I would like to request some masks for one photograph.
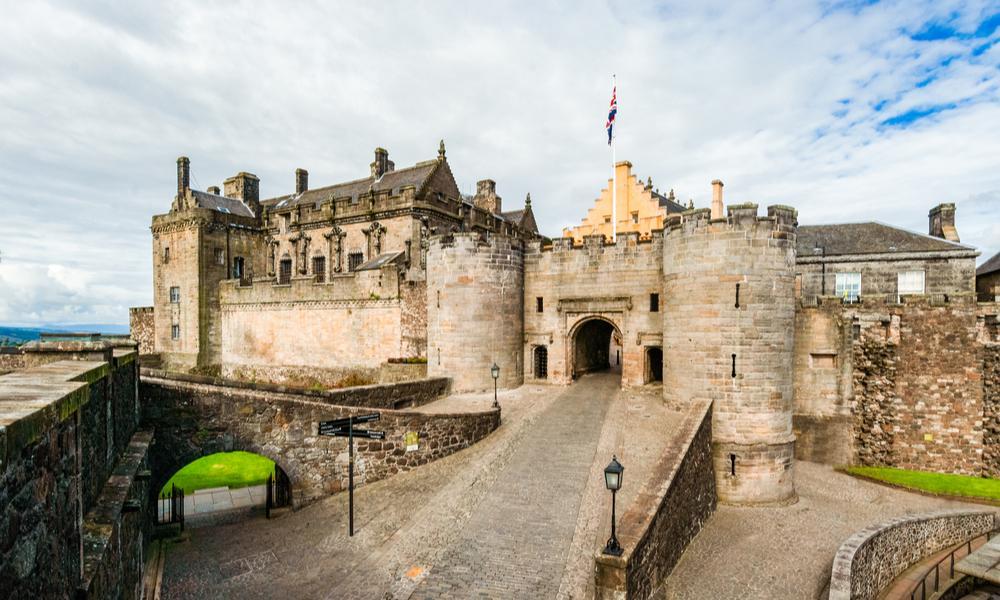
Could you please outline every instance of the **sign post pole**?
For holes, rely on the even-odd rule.
[[[351,417],[348,424],[349,464],[349,536],[353,538],[354,528],[354,458],[353,435],[353,417]]]
[[[354,531],[354,472],[355,462],[353,440],[356,434],[360,438],[383,440],[386,432],[361,429],[355,432],[353,426],[355,422],[362,423],[369,423],[380,419],[380,413],[368,414],[319,422],[318,434],[322,436],[341,437],[348,437],[349,459],[349,536],[353,537]]]

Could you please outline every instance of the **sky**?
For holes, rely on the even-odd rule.
[[[365,176],[376,146],[386,147],[397,168],[435,157],[440,138],[463,193],[483,178],[495,179],[506,210],[520,207],[528,192],[542,233],[553,236],[582,218],[612,173],[604,126],[613,73],[619,85],[617,159],[632,161],[634,173],[698,206],[709,206],[712,179],[724,180],[727,203],[789,204],[797,208],[802,225],[877,220],[926,234],[928,209],[941,202],[955,202],[961,240],[982,249],[981,262],[1000,249],[1000,1],[887,2],[779,0],[770,2],[367,2],[323,3],[185,2],[9,2],[0,21],[0,281],[0,324],[128,323],[128,307],[152,304],[150,217],[170,210],[178,155],[190,156],[193,187],[203,190],[242,170],[260,176],[262,198],[291,192],[297,166],[309,170],[311,188]]]

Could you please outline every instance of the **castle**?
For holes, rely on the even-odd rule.
[[[280,382],[308,377],[329,385],[352,375],[375,379],[392,362],[426,363],[426,376],[449,376],[455,391],[492,388],[491,365],[500,366],[498,385],[507,389],[528,382],[567,384],[582,373],[620,364],[623,387],[662,381],[664,402],[679,407],[696,400],[712,401],[712,448],[719,500],[739,504],[777,504],[795,501],[793,457],[830,463],[883,464],[977,474],[1000,474],[1000,413],[994,388],[1000,375],[996,302],[976,302],[975,248],[959,242],[953,203],[931,208],[927,235],[875,222],[800,227],[794,207],[724,203],[722,181],[713,182],[712,208],[687,208],[637,180],[627,162],[618,163],[618,236],[610,241],[603,214],[611,196],[606,190],[581,225],[553,241],[539,235],[528,197],[522,210],[504,212],[493,180],[479,181],[475,196],[461,195],[441,144],[437,158],[397,170],[384,149],[377,149],[367,178],[310,190],[305,170],[295,172],[295,193],[261,201],[257,177],[243,172],[206,191],[191,189],[189,159],[177,159],[177,191],[170,212],[153,218],[154,308],[133,310],[133,334],[171,370],[216,369],[224,376]]]

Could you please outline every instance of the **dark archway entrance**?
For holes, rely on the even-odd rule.
[[[646,351],[646,375],[645,379],[646,383],[661,382],[662,380],[663,357],[662,348],[658,347],[649,347]]]
[[[611,353],[612,339],[616,331],[615,327],[610,323],[597,317],[584,322],[577,329],[573,337],[573,374],[574,378],[586,373],[608,369],[612,367]]]

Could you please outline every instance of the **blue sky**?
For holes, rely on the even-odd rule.
[[[0,26],[0,129],[0,323],[125,323],[129,306],[151,303],[150,216],[169,209],[174,189],[174,160],[181,154],[191,157],[195,187],[206,188],[243,169],[258,174],[266,197],[291,191],[296,167],[308,168],[313,187],[363,176],[375,146],[385,146],[399,167],[436,156],[437,140],[445,138],[450,162],[464,191],[487,176],[496,180],[506,207],[518,207],[529,191],[543,232],[553,235],[582,218],[611,173],[603,128],[612,72],[619,81],[618,158],[632,161],[636,173],[685,200],[707,206],[712,178],[725,180],[727,201],[797,206],[802,224],[877,220],[925,232],[928,210],[940,201],[957,203],[959,234],[987,256],[1000,248],[1000,2],[732,2],[417,3],[272,4],[174,2],[168,12],[160,3],[20,3],[7,8]]]

